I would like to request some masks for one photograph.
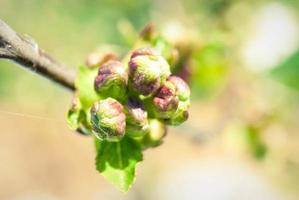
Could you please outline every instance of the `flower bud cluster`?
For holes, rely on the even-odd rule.
[[[132,52],[129,62],[125,64],[115,60],[111,60],[106,62],[99,67],[98,73],[94,81],[94,88],[101,98],[101,100],[95,102],[90,110],[92,129],[93,133],[101,140],[118,141],[125,135],[143,141],[148,145],[157,146],[166,133],[166,128],[165,124],[174,125],[178,125],[188,119],[188,109],[190,101],[190,90],[187,84],[181,78],[171,75],[170,67],[166,60],[153,48],[141,48]]]

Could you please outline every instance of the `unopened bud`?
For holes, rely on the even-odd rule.
[[[105,63],[106,62],[110,60],[117,60],[117,55],[113,53],[103,53],[96,52],[89,54],[86,60],[86,63],[87,67],[91,67],[90,68],[94,67],[98,67]]]
[[[188,111],[189,105],[190,104],[189,100],[185,101],[180,101],[178,108],[171,118],[165,120],[165,123],[169,125],[175,125],[173,126],[179,125],[186,121],[188,119],[189,115]]]
[[[143,47],[145,48],[140,48],[133,51],[131,55],[131,59],[138,56],[144,55],[153,56],[157,56],[159,55],[157,51],[155,49],[148,47]]]
[[[148,52],[148,48],[146,51],[141,49],[137,49],[132,53],[132,57],[129,62],[129,71],[130,81],[134,90],[140,94],[146,96],[154,94],[165,81],[170,74],[170,68],[166,60],[161,56],[149,53]],[[143,51],[147,52],[147,54],[141,53]]]
[[[167,80],[175,86],[176,90],[176,94],[178,97],[180,101],[185,101],[189,99],[190,97],[190,89],[186,82],[184,80],[177,76],[169,76]]]
[[[126,134],[128,134],[128,136],[135,137],[140,137],[146,134],[149,130],[149,125],[147,117],[147,113],[144,108],[143,103],[135,99],[129,99],[126,105]]]
[[[186,115],[181,116],[181,112],[186,113],[184,109],[188,110],[190,94],[190,90],[187,84],[180,78],[176,76],[170,76],[160,89],[153,99],[153,110],[156,117],[160,119],[170,119],[175,117],[182,116],[179,118],[185,118]]]
[[[148,134],[146,134],[142,140],[141,145],[142,143],[143,148],[155,147],[160,145],[161,143],[162,145],[162,139],[166,136],[167,132],[167,128],[163,123],[158,120],[154,119],[152,119],[149,124],[150,126],[150,130]]]
[[[176,95],[176,89],[174,85],[170,82],[166,82],[159,90],[157,94],[153,99],[153,110],[156,117],[164,119],[166,118],[170,118],[176,111],[178,107],[179,101],[178,97]]]
[[[116,100],[112,98],[109,98],[95,102],[90,111],[91,117],[92,130],[96,137],[102,140],[114,141],[118,141],[123,137],[125,133],[126,123],[126,117],[123,111],[123,106]]]
[[[108,61],[99,68],[98,74],[95,79],[94,85],[96,90],[98,94],[104,97],[111,97],[122,101],[124,98],[126,94],[126,89],[127,85],[128,75],[125,68],[121,62],[117,61]]]

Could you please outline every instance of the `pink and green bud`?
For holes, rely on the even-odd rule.
[[[148,133],[149,129],[149,125],[147,117],[147,113],[144,108],[143,103],[135,99],[129,99],[126,105],[126,134],[131,137],[140,137]]]
[[[170,119],[174,117],[176,115],[183,109],[188,109],[185,105],[189,105],[190,91],[190,90],[187,84],[180,78],[176,76],[170,76],[167,80],[162,86],[159,90],[158,93],[154,96],[152,105],[153,107],[153,111],[155,116],[160,119]]]
[[[126,121],[126,115],[125,117],[123,106],[116,100],[112,98],[106,98],[108,99],[101,100],[94,103],[90,111],[91,117],[92,130],[96,137],[102,140],[113,141],[118,141],[125,135]]]
[[[157,94],[157,95],[154,96],[153,101],[153,107],[154,115],[158,118],[163,118],[161,119],[169,118],[175,113],[178,107],[179,101],[178,97],[176,95],[176,89],[174,85],[170,82],[167,81],[159,90]]]
[[[170,68],[166,60],[162,56],[155,54],[153,50],[147,48],[145,49],[137,49],[132,53],[132,57],[129,62],[129,72],[130,82],[133,89],[140,94],[146,96],[154,94],[166,80],[170,73]]]
[[[155,49],[148,47],[143,47],[145,48],[140,48],[133,51],[131,55],[131,59],[135,57],[143,55],[144,57],[144,55],[153,56],[157,56],[159,55],[157,51]]]
[[[190,101],[188,100],[186,101],[180,101],[178,108],[175,113],[171,116],[171,118],[165,120],[165,123],[169,125],[173,125],[176,126],[181,124],[187,120],[189,116],[188,107],[189,109]]]
[[[127,85],[128,75],[125,68],[122,63],[118,61],[110,60],[104,64],[99,68],[98,75],[96,76],[94,84],[96,92],[103,97],[111,97],[121,101],[125,99]]]
[[[175,86],[176,90],[176,94],[178,97],[180,101],[184,101],[189,100],[190,96],[190,89],[187,83],[181,78],[177,76],[169,76],[167,80]]]

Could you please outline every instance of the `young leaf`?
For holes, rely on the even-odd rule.
[[[83,108],[85,110],[92,106],[92,105],[95,101],[100,99],[100,98],[96,93],[94,89],[94,81],[97,74],[97,68],[90,68],[83,66],[81,66],[79,67],[78,76],[75,82],[76,89],[79,91],[79,98]]]
[[[79,126],[81,115],[81,114],[80,110],[78,110],[70,109],[67,114],[67,122],[70,128],[74,130],[78,128]]]
[[[78,75],[75,81],[75,85],[78,92],[74,98],[72,107],[69,110],[67,114],[67,121],[70,128],[76,130],[80,130],[81,133],[86,135],[90,135],[92,131],[91,129],[91,125],[89,121],[89,112],[90,108],[94,102],[100,99],[100,98],[96,93],[94,89],[94,79],[96,76],[97,72],[97,68],[89,68],[84,66],[80,66],[78,71]]]
[[[67,115],[67,121],[70,128],[74,130],[78,129],[82,124],[86,124],[86,114],[82,108],[81,102],[77,96],[74,96],[72,101],[72,105],[70,109],[68,110]]]
[[[96,167],[99,172],[109,181],[116,186],[123,192],[127,192],[135,179],[135,170],[136,164],[142,160],[142,152],[139,145],[133,140],[125,136],[120,142],[114,142],[102,141],[95,138],[95,143],[97,152],[96,161]]]
[[[86,135],[91,135],[92,132],[91,127],[88,121],[87,120],[86,112],[85,111],[80,109],[78,110],[76,110],[70,109],[67,114],[67,122],[70,128],[74,130],[80,130],[80,133]]]
[[[293,88],[299,90],[299,80],[298,76],[299,72],[299,49],[296,51],[289,57],[280,64],[270,71],[270,76],[271,74],[273,78],[283,83],[288,86]]]

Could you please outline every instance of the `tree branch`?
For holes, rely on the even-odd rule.
[[[0,18],[0,59],[7,59],[15,62],[22,66],[35,72],[49,79],[58,83],[66,88],[71,90],[75,90],[74,82],[76,74],[75,70],[67,67],[61,63],[55,60],[42,50],[38,46],[33,40],[20,35],[16,32],[4,22]]]

